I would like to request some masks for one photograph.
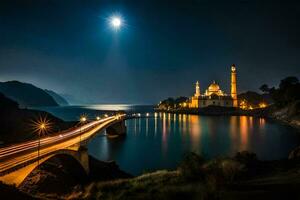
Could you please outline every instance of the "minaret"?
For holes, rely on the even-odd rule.
[[[198,97],[200,96],[200,88],[199,83],[197,80],[196,85],[195,95],[193,96]]]
[[[233,99],[233,107],[238,107],[237,92],[237,85],[236,80],[237,82],[236,73],[236,69],[235,64],[232,64],[231,69],[231,96]]]

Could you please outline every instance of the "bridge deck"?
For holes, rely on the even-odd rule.
[[[94,134],[100,130],[105,128],[121,120],[116,116],[112,116],[114,117],[109,117],[102,120],[91,122],[83,126],[60,135],[58,135],[41,139],[40,148],[40,154],[39,158],[37,153],[38,147],[38,140],[33,141],[20,144],[0,149],[0,177],[17,169],[33,162],[36,162],[37,160],[63,149],[68,149],[75,146],[80,147],[80,141],[82,142],[91,138]]]

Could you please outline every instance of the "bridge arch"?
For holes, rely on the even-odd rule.
[[[85,174],[88,175],[89,173],[89,164],[88,155],[87,151],[83,150],[76,151],[72,150],[60,150],[44,157],[39,160],[39,165],[41,165],[47,161],[48,161],[55,158],[65,158],[70,159],[78,163],[82,168]],[[7,184],[15,185],[18,187],[33,171],[37,169],[38,165],[37,161],[34,162],[29,164],[24,167],[23,167],[5,175],[1,177],[0,176],[0,181],[1,181]]]

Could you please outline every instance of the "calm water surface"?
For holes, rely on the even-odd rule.
[[[262,118],[257,118],[244,116],[218,117],[179,114],[153,113],[147,118],[132,119],[126,121],[127,131],[127,136],[123,138],[110,139],[105,136],[105,132],[102,132],[89,143],[88,148],[91,155],[101,160],[115,160],[119,164],[120,168],[132,174],[137,175],[148,170],[163,169],[167,168],[172,169],[176,168],[181,159],[183,154],[189,151],[193,151],[202,154],[208,158],[225,155],[234,155],[237,151],[248,150],[256,153],[260,159],[265,159],[269,160],[274,159],[286,158],[290,150],[300,144],[300,132],[292,128],[278,124],[270,122]],[[74,111],[80,109],[89,114],[93,115],[100,110],[81,107],[63,107],[50,110],[46,108],[45,109],[62,118],[72,120],[77,119],[77,115],[72,116],[72,113],[78,113]],[[130,107],[130,111],[145,111],[149,112],[149,107],[142,108]],[[113,111],[113,106],[109,108]],[[69,109],[68,113],[65,109]]]

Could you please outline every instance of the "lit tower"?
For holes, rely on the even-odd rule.
[[[231,69],[231,96],[233,100],[233,107],[238,107],[237,92],[237,87],[236,80],[237,82],[236,73],[236,69],[235,64],[232,64]]]
[[[200,96],[200,86],[198,81],[196,82],[196,86],[195,95],[193,96],[198,97]]]

